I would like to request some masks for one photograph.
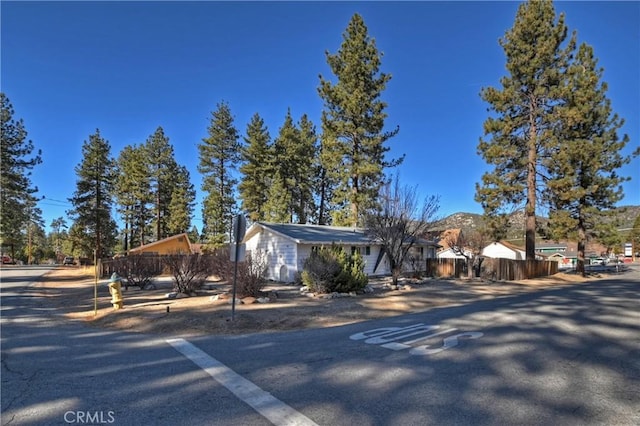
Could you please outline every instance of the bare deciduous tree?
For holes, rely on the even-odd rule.
[[[481,261],[479,257],[482,252],[482,250],[487,243],[488,239],[484,233],[478,230],[474,230],[466,232],[461,231],[459,232],[446,232],[443,236],[444,243],[448,245],[455,254],[462,256],[466,259],[467,269],[470,278],[474,270],[480,267]]]
[[[248,296],[257,297],[259,296],[266,283],[265,277],[268,266],[268,262],[266,253],[258,249],[255,253],[247,253],[245,260],[239,264],[238,273],[238,294],[242,297]]]
[[[153,277],[161,274],[162,270],[156,257],[141,255],[131,255],[114,259],[113,264],[114,269],[120,276],[124,278],[125,291],[131,286],[137,286],[141,289],[147,289],[152,283]]]
[[[401,274],[403,265],[411,249],[435,222],[437,212],[439,208],[439,197],[432,195],[427,197],[420,203],[417,192],[417,187],[401,186],[397,174],[392,181],[382,187],[379,194],[376,208],[370,210],[365,217],[365,223],[368,235],[381,243],[387,257],[392,274],[393,286],[397,288],[398,280]]]
[[[212,272],[212,265],[211,256],[196,254],[173,253],[163,257],[163,262],[172,274],[174,281],[174,291],[186,294],[190,296],[200,289],[208,277]]]

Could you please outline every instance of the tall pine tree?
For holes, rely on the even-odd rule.
[[[384,143],[396,134],[399,129],[388,132],[384,132],[384,122],[387,116],[385,112],[386,103],[379,99],[392,75],[380,72],[382,54],[378,51],[375,41],[369,37],[367,28],[360,14],[354,14],[343,35],[343,41],[336,55],[326,52],[327,61],[337,81],[333,83],[320,76],[319,94],[325,104],[322,114],[323,150],[324,170],[332,174],[337,184],[332,201],[334,205],[347,207],[348,211],[339,212],[334,217],[336,224],[347,225],[355,225],[361,222],[364,211],[374,203],[380,188],[384,183],[385,169],[399,164],[403,159],[389,161],[385,158],[389,148]],[[319,209],[323,211],[327,208],[322,204]]]
[[[265,214],[264,207],[266,203],[271,181],[271,165],[270,136],[262,118],[256,112],[248,125],[245,139],[245,144],[241,150],[242,164],[238,170],[243,174],[238,187],[243,209],[252,221],[258,221],[265,220]]]
[[[299,137],[299,142],[295,151],[298,158],[296,166],[297,170],[294,182],[295,191],[294,213],[296,214],[299,223],[308,223],[316,214],[316,208],[314,200],[314,185],[316,178],[314,172],[314,161],[317,156],[317,143],[318,139],[314,125],[305,113],[303,114],[298,123]]]
[[[173,146],[169,142],[169,138],[165,135],[162,127],[158,127],[153,135],[149,136],[144,146],[146,153],[148,166],[149,178],[152,194],[152,203],[154,215],[152,222],[154,232],[155,240],[159,240],[165,238],[170,235],[167,224],[169,220],[169,206],[171,202],[173,192],[176,188],[176,175],[178,168],[175,158]]]
[[[240,151],[239,136],[233,122],[233,117],[227,103],[222,102],[217,104],[217,110],[213,112],[208,130],[208,137],[203,139],[202,143],[198,145],[199,155],[198,171],[203,175],[202,190],[207,193],[203,202],[203,233],[207,242],[213,246],[218,246],[227,241],[231,226],[232,219],[237,209],[235,198],[235,188],[237,181],[232,172],[237,169],[240,159]]]
[[[98,259],[110,254],[115,245],[117,232],[116,224],[111,215],[111,210],[116,172],[116,164],[111,155],[111,147],[108,141],[101,137],[99,130],[96,130],[95,134],[90,135],[88,141],[84,141],[82,148],[82,162],[76,166],[75,171],[77,176],[76,189],[69,200],[74,208],[68,212],[74,220],[70,234],[76,246],[84,257],[92,257],[94,249]]]
[[[64,237],[63,233],[67,226],[66,221],[63,217],[59,217],[52,220],[50,227],[52,231],[52,244],[57,263],[62,263],[62,241]]]
[[[493,114],[484,123],[485,139],[479,140],[478,153],[495,169],[482,175],[482,183],[476,186],[476,199],[483,207],[489,223],[503,220],[505,211],[524,206],[525,216],[526,259],[535,259],[536,209],[539,192],[545,184],[540,180],[543,175],[542,159],[546,157],[553,139],[551,132],[557,121],[554,111],[561,99],[564,74],[575,45],[573,37],[563,48],[568,33],[562,13],[557,21],[553,3],[549,0],[535,1],[523,3],[518,9],[514,25],[499,42],[506,54],[508,75],[501,79],[502,89],[491,87],[482,89],[481,98],[489,104],[489,109]]]
[[[196,194],[194,186],[190,181],[190,175],[186,167],[182,166],[176,166],[176,170],[171,173],[174,178],[170,201],[167,212],[166,229],[168,235],[175,235],[181,233],[188,233],[191,229],[191,219],[193,215]]]
[[[630,161],[630,156],[622,156],[621,151],[629,141],[627,134],[621,137],[617,134],[624,122],[612,110],[611,103],[606,94],[608,85],[602,81],[603,69],[598,67],[592,48],[585,44],[581,44],[574,60],[567,71],[567,79],[563,96],[563,103],[555,110],[561,124],[554,127],[556,142],[554,153],[548,157],[547,166],[549,173],[547,192],[552,208],[549,225],[552,236],[556,238],[570,238],[578,241],[578,272],[584,273],[585,247],[590,239],[596,238],[609,247],[621,242],[621,236],[607,224],[612,225],[610,218],[616,203],[623,198],[621,183],[629,179],[618,175],[618,169]]]
[[[119,174],[116,183],[116,196],[119,206],[119,211],[125,221],[125,251],[129,248],[168,237],[177,233],[187,232],[190,228],[190,223],[193,212],[195,192],[187,169],[176,162],[174,155],[174,150],[162,128],[158,128],[141,146],[127,146],[122,150],[118,159]]]
[[[150,234],[149,226],[153,216],[153,212],[149,207],[153,199],[151,188],[147,154],[144,146],[132,145],[123,148],[117,160],[118,174],[115,183],[115,198],[118,204],[118,210],[124,222],[124,235],[123,248],[125,252],[132,248],[145,244]]]
[[[292,223],[292,213],[291,209],[292,201],[291,193],[287,186],[286,181],[281,175],[280,170],[276,170],[275,174],[272,179],[272,183],[269,189],[264,211],[266,221],[277,223]]]
[[[27,203],[28,218],[26,228],[26,246],[24,249],[24,257],[29,265],[33,264],[35,260],[38,264],[44,254],[44,250],[46,245],[44,229],[44,221],[42,218],[42,211],[37,205],[37,201],[33,196]]]
[[[321,225],[325,225],[332,222],[332,210],[337,207],[330,201],[334,199],[334,191],[337,186],[337,181],[336,174],[330,170],[331,164],[338,164],[340,160],[336,155],[335,151],[326,148],[327,144],[328,135],[324,133],[320,135],[319,141],[314,159],[313,168],[315,177],[313,186],[316,199],[317,209],[317,223]]]
[[[288,211],[286,222],[306,223],[313,213],[313,196],[312,192],[313,176],[313,158],[315,154],[315,130],[313,125],[305,114],[301,119],[299,128],[294,122],[289,109],[284,122],[272,147],[271,172],[273,179],[273,184],[270,188],[267,204],[271,210],[266,212],[266,216],[275,216],[282,217],[278,212],[282,209]],[[288,199],[288,204],[284,207],[273,199],[278,200]],[[275,193],[276,189],[281,189],[287,195]]]
[[[0,246],[10,246],[11,257],[15,258],[15,251],[24,245],[24,234],[27,225],[32,220],[34,211],[32,207],[36,201],[35,194],[38,190],[32,184],[30,177],[31,171],[35,166],[41,163],[41,151],[36,151],[33,142],[27,139],[27,133],[22,118],[16,121],[13,117],[15,112],[8,98],[4,93],[0,93],[0,156]]]

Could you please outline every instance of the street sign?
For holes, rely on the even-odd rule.
[[[232,225],[232,238],[234,243],[240,243],[244,237],[246,232],[246,219],[243,215],[239,214],[234,217]]]
[[[233,291],[232,296],[232,322],[235,318],[236,289],[237,283],[237,278],[238,262],[243,261],[245,257],[246,245],[241,243],[246,233],[246,219],[243,215],[239,214],[233,218],[231,234],[232,242],[230,249],[231,259],[234,263]]]
[[[233,263],[234,262],[236,261],[236,257],[237,255],[237,261],[241,262],[245,260],[246,254],[246,244],[240,244],[237,248],[235,243],[231,243],[233,244],[230,244],[230,259]]]

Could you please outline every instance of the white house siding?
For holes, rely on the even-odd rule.
[[[387,275],[391,274],[388,260],[386,256],[383,256],[378,267],[374,272],[374,270],[379,254],[382,249],[381,245],[370,245],[370,255],[362,254],[363,259],[365,264],[364,269],[364,273],[369,276],[374,276]],[[425,259],[431,257],[435,257],[433,247],[424,247],[422,255],[419,254],[420,247],[414,247],[410,255],[418,256],[419,260],[417,266],[419,270],[424,270],[426,265]],[[302,271],[306,259],[310,256],[313,244],[298,244],[298,271]],[[403,271],[408,272],[413,271],[413,265],[407,260],[403,266]],[[343,245],[344,250],[350,254],[352,245]],[[364,249],[365,246],[358,246]]]
[[[271,232],[263,229],[246,242],[246,250],[255,253],[255,250],[266,254],[268,260],[267,279],[280,280],[283,267],[287,268],[284,277],[286,281],[293,281],[297,267],[296,242]]]
[[[278,281],[293,282],[297,273],[303,270],[304,262],[311,254],[312,247],[319,244],[304,243],[298,244],[294,239],[283,236],[268,229],[261,228],[257,233],[245,241],[247,252],[255,253],[258,251],[267,254],[267,278]],[[364,273],[370,276],[377,275],[387,275],[391,273],[386,255],[383,257],[374,273],[374,268],[381,249],[380,245],[369,245],[371,254],[365,255],[364,245],[343,244],[344,249],[350,252],[352,246],[362,247],[363,259],[365,264]],[[433,247],[424,247],[420,264],[420,270],[425,268],[424,258],[435,257],[435,251]],[[404,271],[411,271],[412,267],[408,263],[404,265]],[[413,250],[420,250],[416,246]]]
[[[297,251],[297,271],[298,271],[302,272],[304,264],[305,260],[309,257],[311,253],[311,249],[312,245],[304,244],[298,244]]]
[[[362,255],[365,264],[364,271],[366,275],[380,275],[388,274],[388,263],[384,258],[381,262],[375,274],[374,274],[373,269],[381,247],[373,244],[370,248],[370,255]],[[302,271],[306,259],[310,256],[312,248],[318,245],[308,244],[299,244],[297,252],[298,254],[298,271]],[[342,246],[347,253],[351,253],[351,245]],[[363,245],[358,247],[364,247]]]
[[[381,275],[386,275],[390,273],[389,264],[386,255],[383,256],[378,267],[374,273],[374,268],[380,252],[382,250],[382,246],[376,245],[371,247],[371,255],[364,257],[366,261],[364,271],[368,276]]]

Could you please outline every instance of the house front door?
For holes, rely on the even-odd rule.
[[[288,282],[288,270],[286,265],[282,265],[280,268],[279,275],[279,281],[284,282]]]

